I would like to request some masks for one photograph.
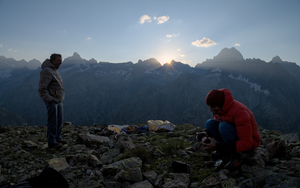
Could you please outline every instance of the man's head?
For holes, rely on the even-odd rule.
[[[223,92],[216,89],[213,89],[215,90],[212,90],[207,94],[206,99],[206,104],[209,106],[211,111],[215,113],[216,112],[220,110],[223,106],[224,105],[225,97]]]
[[[54,64],[58,69],[62,63],[62,58],[61,54],[53,54],[50,56],[50,60],[52,64]]]

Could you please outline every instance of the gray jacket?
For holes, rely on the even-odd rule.
[[[63,102],[65,96],[63,82],[62,83],[62,78],[58,71],[56,66],[51,63],[49,59],[47,59],[41,64],[42,69],[40,73],[40,78],[38,91],[40,95],[41,98],[46,102],[51,102],[52,100],[56,103],[60,103]]]

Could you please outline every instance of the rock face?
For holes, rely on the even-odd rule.
[[[188,187],[192,188],[205,187],[300,187],[300,142],[298,133],[286,134],[275,131],[271,131],[258,127],[262,139],[260,145],[253,154],[244,154],[244,159],[240,168],[230,171],[223,169],[223,165],[216,165],[210,151],[200,151],[201,144],[195,140],[195,133],[204,129],[191,124],[177,125],[174,131],[168,132],[157,132],[149,131],[145,133],[124,135],[109,131],[106,126],[75,126],[69,123],[63,126],[62,136],[69,143],[58,150],[48,148],[46,142],[46,127],[39,126],[31,127],[24,126],[18,127],[0,127],[0,159],[0,185],[9,182],[18,182],[37,175],[47,166],[51,166],[60,172],[69,182],[70,187],[121,187],[134,187],[165,188]],[[171,164],[175,160],[190,165],[191,169],[189,173],[173,173]]]

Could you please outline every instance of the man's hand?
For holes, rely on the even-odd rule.
[[[212,142],[208,143],[202,143],[203,145],[203,149],[201,150],[215,150],[216,148],[216,140],[210,137],[206,138],[208,139]]]

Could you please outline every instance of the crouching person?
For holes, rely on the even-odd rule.
[[[227,89],[214,89],[209,92],[206,97],[206,104],[210,107],[210,111],[213,112],[214,119],[209,119],[206,123],[206,128],[205,132],[210,142],[206,143],[203,143],[203,150],[217,150],[212,154],[215,156],[222,156],[227,155],[231,157],[231,160],[223,167],[231,171],[239,167],[243,160],[242,153],[251,153],[259,146],[260,142],[260,136],[258,130],[256,121],[252,112],[243,104],[233,99],[232,93]]]

